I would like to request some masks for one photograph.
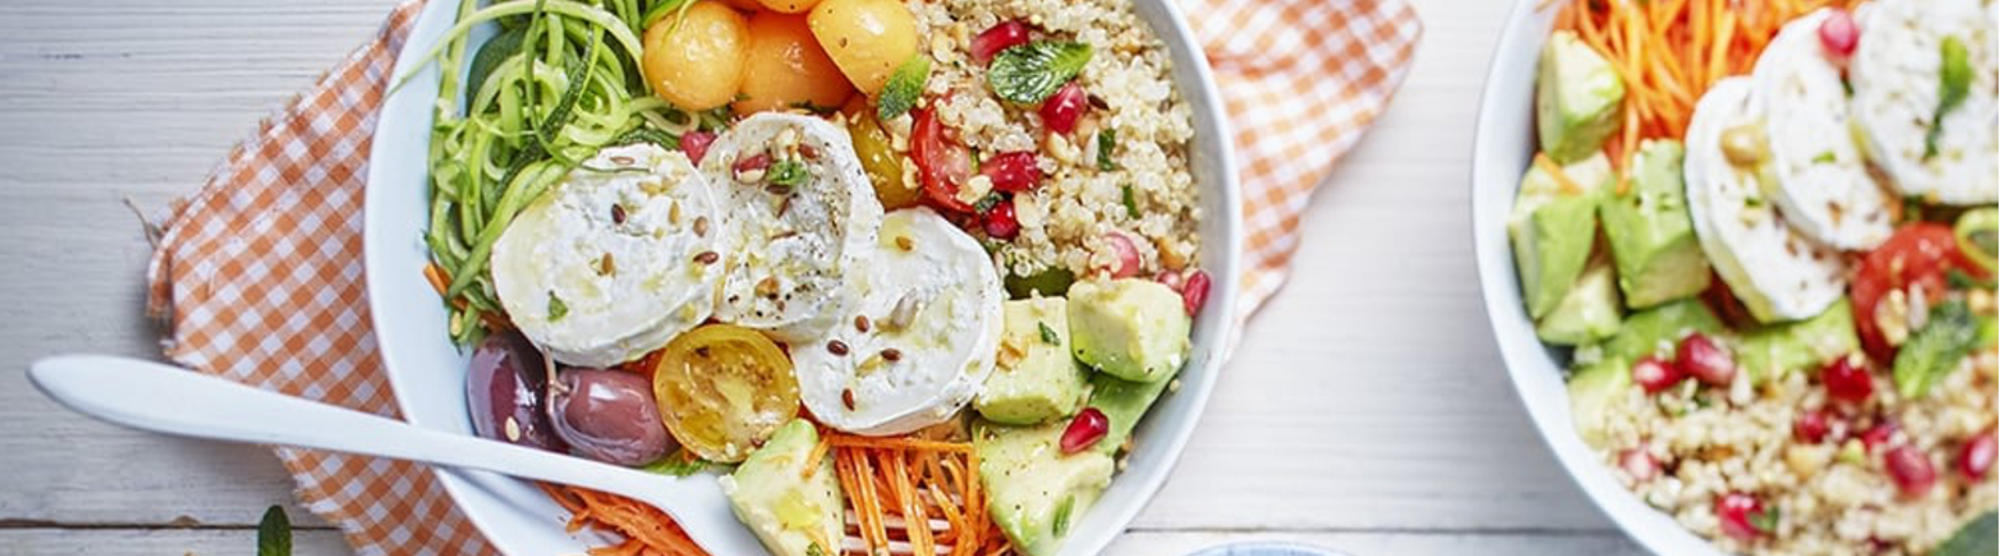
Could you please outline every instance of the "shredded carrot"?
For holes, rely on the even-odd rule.
[[[647,504],[622,497],[576,487],[542,484],[541,489],[572,515],[566,527],[571,533],[588,528],[620,534],[625,540],[617,545],[592,548],[588,551],[591,556],[707,556],[704,552],[663,512]]]
[[[1580,40],[1603,55],[1623,81],[1627,91],[1618,128],[1605,147],[1620,175],[1619,188],[1625,187],[1625,164],[1645,139],[1683,137],[1700,94],[1725,76],[1748,74],[1763,49],[1786,21],[1826,6],[1852,6],[1858,0],[1546,0],[1541,6],[1560,5],[1555,28],[1574,32]]]
[[[983,486],[977,474],[977,460],[969,443],[932,440],[911,437],[879,438],[827,432],[824,437],[834,456],[836,472],[849,503],[866,553],[873,554],[888,551],[891,543],[905,543],[914,554],[946,554],[957,556],[1012,553],[1004,536],[985,515]],[[901,521],[901,531],[892,531],[888,525],[894,521]],[[943,522],[942,530],[932,531],[933,522]]]
[[[1559,164],[1555,162],[1544,153],[1538,152],[1533,161],[1536,167],[1551,175],[1563,193],[1567,195],[1577,195],[1585,192],[1582,188],[1568,177]]]

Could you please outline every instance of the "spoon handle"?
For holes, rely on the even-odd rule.
[[[313,448],[413,461],[436,465],[476,469],[617,493],[631,493],[638,487],[651,491],[643,498],[657,506],[663,500],[701,501],[713,497],[714,486],[689,479],[677,479],[505,443],[418,427],[403,422],[248,386],[224,379],[152,362],[100,355],[67,355],[43,359],[32,364],[28,377],[41,391],[68,408],[119,425],[166,434],[260,444]],[[677,517],[691,513],[670,507],[659,508]]]

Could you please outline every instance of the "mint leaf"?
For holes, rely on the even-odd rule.
[[[1924,396],[1932,385],[1957,368],[1962,359],[1978,346],[1978,327],[1964,301],[1951,301],[1938,305],[1933,309],[1925,326],[1914,334],[1897,352],[1892,367],[1892,375],[1899,392],[1907,399]]]
[[[1093,51],[1089,46],[1081,43],[1040,40],[1013,47],[999,53],[990,64],[987,77],[989,86],[995,94],[1008,101],[1025,104],[1038,104],[1052,95],[1064,84],[1077,76],[1091,59]]]
[[[1046,323],[1038,322],[1037,325],[1039,329],[1041,339],[1046,343],[1052,345],[1059,345],[1061,340],[1059,335],[1050,327]]]
[[[258,556],[292,556],[292,534],[290,522],[281,506],[274,505],[269,507],[262,517],[258,529]]]
[[[1940,84],[1940,99],[1929,130],[1926,135],[1924,157],[1925,161],[1938,154],[1937,143],[1941,135],[1942,121],[1946,114],[1960,105],[1968,95],[1972,73],[1967,50],[1962,41],[1957,36],[1947,36],[1940,46],[1941,63],[1939,72]]]
[[[552,322],[560,320],[568,314],[568,308],[563,300],[554,294],[554,292],[550,292],[547,304],[548,321]]]
[[[931,69],[929,59],[921,53],[916,53],[894,70],[889,77],[877,102],[877,114],[879,119],[885,121],[893,119],[913,109],[921,95]]]
[[[2000,553],[2000,537],[1996,537],[1996,512],[1988,511],[1963,525],[1954,535],[1932,552],[1932,556],[1984,556]]]

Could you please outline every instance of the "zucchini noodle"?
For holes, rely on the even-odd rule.
[[[431,183],[429,225],[424,240],[445,283],[443,296],[451,312],[450,335],[462,345],[478,342],[490,329],[507,323],[495,294],[488,265],[491,250],[514,216],[573,171],[595,171],[580,164],[604,147],[643,141],[676,147],[680,135],[694,128],[720,126],[722,115],[685,113],[649,93],[641,66],[644,25],[686,7],[688,0],[512,0],[481,7],[478,0],[461,0],[457,23],[422,60],[437,63],[442,72],[428,157]],[[499,26],[500,32],[471,55],[471,31],[485,23]]]

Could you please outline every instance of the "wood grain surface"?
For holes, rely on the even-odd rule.
[[[1470,134],[1487,61],[1510,2],[1495,0],[1413,0],[1427,26],[1414,69],[1391,109],[1312,201],[1294,279],[1252,324],[1176,474],[1112,554],[1167,555],[1238,540],[1308,542],[1358,554],[1618,554],[1639,552],[1579,494],[1534,434],[1501,368],[1479,305],[1467,216]],[[393,0],[185,0],[172,3],[102,0],[87,2],[7,2],[0,12],[0,249],[0,361],[0,554],[254,554],[255,522],[268,505],[285,504],[300,527],[299,554],[345,554],[339,534],[295,505],[284,469],[263,449],[147,435],[103,425],[60,409],[35,392],[20,372],[34,357],[73,350],[156,357],[159,327],[143,315],[142,272],[150,248],[126,200],[149,211],[198,186],[231,145],[375,29]]]

